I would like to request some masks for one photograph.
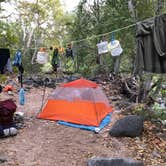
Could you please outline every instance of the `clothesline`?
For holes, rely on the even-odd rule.
[[[79,43],[86,40],[91,40],[91,39],[103,36],[108,35],[112,33],[113,33],[126,29],[128,29],[136,25],[136,23],[129,25],[125,27],[119,28],[115,30],[105,33],[97,35],[92,36],[87,38],[82,39],[73,41],[71,41],[72,44],[77,43]],[[27,48],[28,49],[36,50],[37,49],[41,47],[36,47],[38,48]],[[19,49],[12,48],[14,49],[10,49],[13,50],[17,50]],[[21,48],[20,50],[24,50],[25,48]]]
[[[136,23],[120,28],[119,28],[109,32],[97,35],[93,35],[93,36],[78,40],[72,41],[71,42],[72,44],[77,43],[79,43],[83,41],[90,40],[94,38],[105,36],[113,33],[118,32],[122,30],[128,29],[132,27],[136,26],[137,23],[141,22],[143,21],[139,21],[137,22]],[[149,19],[153,19],[155,17],[152,17],[142,20],[145,21]],[[27,48],[28,49],[33,49],[35,50],[41,47],[37,47],[35,48]],[[20,50],[24,50],[25,48],[21,48]],[[14,49],[14,48],[11,50],[17,50],[19,49]]]
[[[136,26],[137,23],[151,19],[155,18],[154,17],[150,17],[150,18],[145,19],[141,21],[139,21],[133,24],[120,28],[117,29],[109,32],[97,35],[96,35],[82,39],[78,40],[72,41],[72,43],[78,43],[83,41],[88,40],[95,38],[100,37],[111,34],[117,32],[122,31],[120,30],[128,29],[134,26]]]
[[[73,45],[75,43],[83,42],[82,41],[88,40],[99,37],[111,34],[122,30],[130,28],[136,25],[136,23],[129,25],[125,27],[120,28],[109,32],[97,35],[96,35],[89,37],[79,40],[72,41]]]

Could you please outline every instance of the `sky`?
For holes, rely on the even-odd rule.
[[[78,4],[80,0],[60,0],[60,1],[62,5],[64,10],[70,12],[74,10]],[[6,6],[7,9],[9,9],[8,12],[10,10],[11,12],[12,8],[10,5],[9,5],[5,3],[1,3],[6,5],[2,5],[5,6]],[[29,0],[27,1],[33,2],[36,0]]]
[[[60,0],[62,4],[65,4],[63,6],[65,10],[70,12],[71,11],[75,9],[75,8],[78,4],[80,0]]]
[[[78,4],[80,0],[60,0],[61,3],[64,10],[64,11],[71,12],[75,9]],[[13,11],[13,7],[7,3],[2,3],[2,6],[6,9],[8,9],[6,11],[1,13],[1,14],[6,15],[10,15]],[[37,1],[35,0],[26,0],[32,2]]]
[[[62,2],[63,8],[67,11],[71,11],[75,9],[75,8],[78,4],[80,0],[60,0],[61,4]],[[28,1],[32,1],[32,2],[37,0],[30,0]]]

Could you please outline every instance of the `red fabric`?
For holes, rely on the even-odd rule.
[[[71,102],[63,100],[48,100],[48,101],[45,107],[42,111],[38,116],[38,118],[50,120],[61,120],[73,123],[86,125],[95,126],[99,126],[103,118],[109,113],[113,111],[112,107],[109,107],[107,106],[103,103],[98,102],[98,103],[91,102],[89,101],[79,100]]]
[[[67,83],[60,85],[63,87],[70,87],[73,88],[71,87],[78,88],[87,88],[85,87],[90,88],[97,88],[98,86],[96,83],[82,78],[80,79]]]
[[[13,87],[11,85],[7,85],[6,87],[5,85],[4,92],[13,91]]]
[[[95,83],[91,81],[82,78],[68,83],[62,84],[60,88],[59,86],[52,95],[52,96],[47,102],[43,110],[39,113],[38,118],[50,120],[60,120],[73,123],[91,126],[99,126],[101,122],[105,117],[108,114],[113,111],[113,109],[109,104],[108,100],[104,94],[99,86]]]
[[[10,99],[4,101],[0,101],[0,125],[9,125],[13,123],[13,119],[14,113],[15,112],[17,107],[15,103]]]

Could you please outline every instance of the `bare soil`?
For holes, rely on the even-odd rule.
[[[18,93],[19,92],[15,91],[13,96],[3,93],[0,94],[0,100],[11,98],[15,99],[18,107],[17,110],[25,113],[25,123],[26,127],[20,129],[18,135],[14,137],[4,138],[6,139],[0,139],[0,156],[6,156],[7,162],[0,164],[2,166],[86,166],[87,160],[93,157],[125,157],[134,158],[136,155],[135,148],[131,149],[130,146],[131,138],[114,138],[109,136],[109,130],[115,121],[121,117],[118,113],[114,113],[112,117],[112,123],[101,131],[98,135],[92,132],[69,127],[57,124],[56,122],[37,119],[36,117],[41,107],[43,92],[43,88],[32,88],[26,92],[26,102],[24,106],[20,106],[18,102]],[[53,90],[53,89],[46,88],[46,92],[44,101],[46,101],[48,96]],[[138,141],[140,139],[136,138],[134,139]]]

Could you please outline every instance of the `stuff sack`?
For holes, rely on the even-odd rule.
[[[108,53],[108,42],[106,41],[104,41],[97,44],[98,51],[98,54],[103,54]]]
[[[120,56],[122,54],[123,50],[121,46],[119,41],[118,40],[114,40],[114,41],[109,43],[109,48],[111,52],[111,54],[113,57],[118,56]]]
[[[43,51],[44,52],[39,51],[37,54],[37,60],[36,58],[37,63],[41,64],[45,64],[48,63],[48,53]]]
[[[13,100],[9,99],[8,100],[2,101],[0,101],[0,125],[9,125],[13,124],[13,120],[14,112],[15,112],[17,107],[15,103],[14,104]]]

